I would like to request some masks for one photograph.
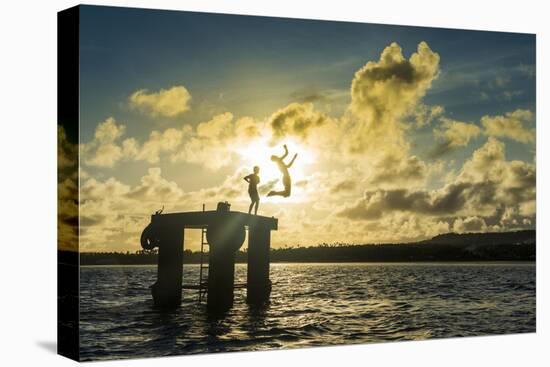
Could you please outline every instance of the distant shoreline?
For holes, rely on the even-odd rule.
[[[446,234],[437,236],[429,240],[404,244],[379,244],[361,245],[339,244],[323,244],[311,247],[273,248],[270,252],[270,263],[411,263],[440,263],[506,262],[536,262],[536,233],[534,229],[514,232],[492,233]],[[59,263],[87,265],[155,265],[159,261],[157,252],[120,253],[116,252],[83,252],[79,254],[75,252],[59,251]],[[201,253],[185,250],[183,260],[185,264],[199,264]],[[239,250],[236,254],[236,263],[247,263],[247,253]]]
[[[389,265],[404,265],[408,264],[413,265],[421,265],[425,264],[436,265],[466,265],[470,264],[475,265],[508,265],[506,264],[515,265],[536,265],[536,260],[516,260],[512,261],[486,260],[484,261],[390,261],[382,261],[346,262],[309,262],[301,261],[292,262],[288,261],[284,262],[280,261],[271,261],[270,264],[284,265],[289,264],[320,265],[357,265],[370,264],[374,265],[378,264]],[[153,267],[158,264],[141,264],[137,263],[135,264],[80,264],[81,267],[134,267],[144,266]],[[236,262],[236,265],[247,265],[247,262]],[[199,263],[183,263],[186,265],[199,265]]]

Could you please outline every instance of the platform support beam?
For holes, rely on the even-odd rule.
[[[207,307],[209,311],[219,312],[223,312],[232,307],[234,296],[234,278],[236,253],[243,244],[246,234],[244,225],[238,221],[230,218],[225,218],[208,226],[207,231],[207,237],[210,251],[208,277]]]
[[[268,301],[271,291],[271,282],[269,278],[270,264],[269,254],[270,250],[270,228],[260,223],[255,223],[249,227],[248,249],[247,284],[247,302],[250,304],[260,305]]]
[[[164,309],[180,307],[182,295],[183,259],[183,252],[184,230],[181,228],[174,228],[166,227],[158,229],[159,239],[162,244],[159,248],[157,281],[152,287],[152,293],[155,307]]]

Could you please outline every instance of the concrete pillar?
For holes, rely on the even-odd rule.
[[[173,228],[167,227],[157,229],[157,234],[159,241],[158,268],[157,281],[152,288],[152,293],[155,307],[164,309],[169,308],[175,308],[180,306],[182,297],[183,254],[184,229],[175,227]]]
[[[207,231],[207,237],[210,249],[209,256],[207,307],[209,311],[218,312],[223,312],[232,307],[234,294],[234,282],[235,260],[236,252],[241,246],[244,241],[246,235],[244,225],[227,219],[213,224],[209,225]]]
[[[269,270],[270,232],[270,228],[258,222],[249,225],[248,254],[247,285],[247,302],[250,304],[263,304],[269,300],[271,289],[271,282],[269,278]]]

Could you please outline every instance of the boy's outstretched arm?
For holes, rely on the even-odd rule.
[[[280,158],[280,159],[284,159],[288,154],[288,149],[286,144],[282,147],[284,147],[285,152]]]
[[[293,164],[297,156],[297,153],[296,153],[290,162],[287,166],[287,168],[290,168]]]

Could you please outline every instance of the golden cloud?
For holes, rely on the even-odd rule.
[[[315,111],[312,103],[293,103],[277,111],[269,118],[269,125],[272,130],[274,139],[278,139],[287,136],[293,136],[305,139],[311,129],[321,126],[327,122],[327,117],[321,113]]]
[[[118,161],[124,157],[124,152],[121,146],[116,143],[125,131],[125,125],[117,124],[116,120],[112,117],[109,117],[98,125],[95,132],[94,138],[90,143],[82,144],[81,145],[80,153],[81,151],[83,161],[88,165],[102,167],[113,167]]]
[[[191,100],[191,96],[187,89],[183,86],[174,86],[168,89],[162,89],[157,92],[150,92],[146,89],[139,90],[131,94],[129,101],[131,106],[143,112],[147,113],[152,117],[174,117],[188,111],[190,109],[189,104]]]
[[[370,61],[366,65],[356,72],[351,87],[351,99],[350,110],[353,116],[351,136],[349,150],[356,153],[375,150],[389,143],[393,146],[404,146],[403,133],[405,128],[402,119],[405,115],[412,113],[420,100],[425,94],[439,74],[439,55],[431,50],[426,42],[421,42],[418,46],[417,50],[408,60],[404,58],[401,47],[397,43],[393,43],[384,49],[378,62]]]
[[[512,112],[509,112],[504,115],[490,116],[486,115],[481,118],[481,122],[485,129],[485,133],[490,136],[507,138],[513,140],[526,144],[535,142],[535,129],[525,127],[524,125],[534,121],[534,115],[530,110],[518,109]]]
[[[444,141],[437,145],[431,153],[432,157],[438,157],[458,148],[466,146],[471,140],[481,134],[481,129],[477,125],[472,123],[459,121],[447,118],[441,118],[441,125],[433,131],[435,136],[443,140]]]
[[[458,175],[449,183],[438,189],[433,190],[419,189],[412,190],[403,188],[393,189],[378,189],[366,191],[363,198],[354,204],[339,211],[338,216],[356,220],[377,221],[396,214],[432,217],[454,223],[452,227],[462,231],[484,230],[492,222],[492,229],[516,229],[531,225],[534,219],[534,211],[528,211],[535,199],[536,170],[534,165],[521,161],[509,161],[505,159],[505,147],[503,143],[490,137],[487,142],[473,153],[471,158],[466,161]]]

